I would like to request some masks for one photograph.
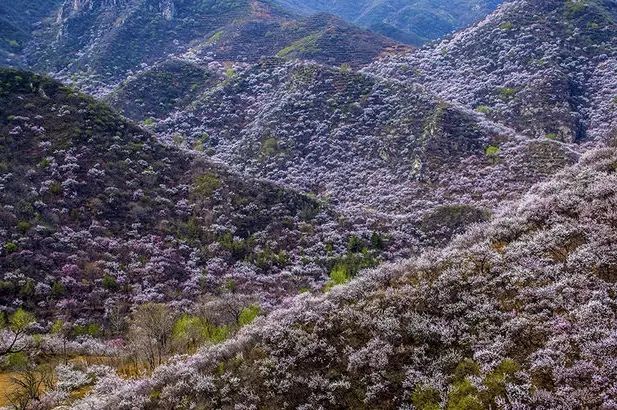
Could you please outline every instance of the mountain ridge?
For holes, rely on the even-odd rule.
[[[255,62],[263,56],[273,56],[279,53],[282,57],[315,59],[324,63],[339,65],[344,63],[356,66],[368,63],[383,51],[398,44],[394,41],[349,24],[333,16],[323,14],[307,17],[299,17],[267,1],[249,0],[228,1],[218,0],[203,2],[196,0],[132,0],[120,2],[89,1],[75,5],[68,1],[64,3],[55,21],[37,32],[27,51],[30,67],[52,73],[66,81],[75,81],[90,92],[99,95],[107,93],[130,75],[146,67],[162,63],[170,58],[180,58],[187,52],[190,59],[205,65],[212,61],[246,63]]]
[[[468,25],[490,13],[502,1],[498,0],[480,1],[418,1],[414,2],[400,1],[382,1],[366,0],[355,2],[340,0],[331,2],[316,0],[305,1],[289,0],[276,0],[279,4],[304,13],[327,12],[337,15],[359,25],[389,36],[399,41],[417,46],[440,37]]]

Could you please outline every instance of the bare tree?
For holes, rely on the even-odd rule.
[[[157,303],[148,303],[138,307],[134,313],[130,326],[129,335],[133,351],[144,359],[147,363],[149,368],[153,369],[157,366],[163,363],[164,359],[171,351],[171,342],[173,327],[175,319],[174,315],[166,305]]]
[[[7,397],[13,408],[17,410],[37,408],[36,404],[47,391],[53,389],[55,384],[53,371],[50,366],[40,366],[36,368],[33,366],[28,366],[10,379],[13,386],[11,393]]]
[[[3,320],[0,321],[0,359],[11,354],[24,351],[29,345],[28,340],[29,340],[27,332],[30,327],[35,321],[35,316],[20,308],[10,315],[7,322]]]

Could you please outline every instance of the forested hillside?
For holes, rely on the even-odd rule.
[[[617,200],[616,155],[614,147],[588,153],[576,167],[567,169],[548,182],[533,188],[522,200],[488,224],[475,227],[441,251],[430,252],[414,260],[374,270],[358,281],[318,297],[305,296],[241,332],[234,340],[215,347],[207,347],[191,358],[177,360],[157,370],[149,380],[127,383],[111,376],[103,380],[92,397],[76,408],[182,408],[192,404],[209,408],[232,408],[240,402],[246,408],[397,408],[401,407],[467,409],[526,407],[537,408],[610,408],[617,400],[615,382],[616,292],[615,204]]]
[[[449,100],[454,100],[485,114],[490,118],[509,125],[529,136],[575,142],[602,137],[615,126],[615,99],[617,79],[614,68],[617,49],[617,3],[609,0],[566,1],[560,0],[536,1],[510,1],[477,26],[459,32],[437,44],[413,53],[376,62],[370,70],[390,78],[395,77],[407,82],[418,83]]]
[[[221,295],[231,282],[236,292],[255,297],[267,306],[302,289],[319,289],[326,280],[330,269],[354,253],[346,248],[351,238],[369,244],[372,232],[365,226],[347,224],[331,207],[305,195],[277,185],[236,174],[198,154],[191,154],[161,145],[151,134],[120,118],[103,105],[49,79],[20,71],[4,70],[0,72],[0,133],[3,139],[0,155],[2,194],[0,268],[2,272],[0,304],[22,306],[49,320],[56,318],[84,320],[106,327],[110,312],[117,308],[126,311],[136,304],[148,302],[172,302],[187,305],[205,295]],[[373,264],[385,248],[378,247],[365,256]]]

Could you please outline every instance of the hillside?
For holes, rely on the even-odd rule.
[[[138,73],[125,80],[121,84],[105,97],[105,101],[125,116],[136,121],[165,118],[174,111],[183,109],[192,102],[202,93],[226,80],[224,64],[217,67],[206,67],[180,59],[170,59]]]
[[[20,71],[0,70],[0,210],[0,303],[3,311],[20,305],[46,319],[88,320],[106,326],[111,311],[150,301],[165,302],[186,307],[199,297],[220,295],[230,283],[237,293],[250,295],[260,301],[264,309],[301,289],[320,289],[334,265],[343,264],[351,275],[359,266],[372,265],[385,256],[386,245],[374,247],[365,244],[381,234],[362,224],[352,225],[326,205],[289,189],[234,173],[197,155],[162,146],[151,134],[122,119],[101,104],[47,78]],[[350,240],[357,245],[349,249]]]
[[[287,59],[300,59],[311,60],[328,65],[337,65],[346,64],[357,67],[370,63],[382,53],[394,48],[405,48],[392,40],[350,24],[334,16],[324,13],[303,17],[278,16],[270,11],[267,15],[261,14],[237,21],[220,29],[206,41],[194,45],[189,52],[190,56],[202,59],[215,58],[222,61],[258,62],[262,57],[276,56]]]
[[[43,27],[29,45],[26,54],[29,65],[34,69],[53,73],[60,78],[74,82],[93,94],[105,94],[128,77],[144,69],[166,61],[171,57],[181,57],[205,65],[213,61],[226,62],[254,62],[265,56],[313,59],[322,63],[338,65],[345,63],[354,66],[364,65],[397,43],[384,37],[353,26],[332,16],[324,15],[302,18],[266,1],[250,0],[227,1],[219,0],[206,1],[196,0],[135,0],[112,2],[97,0],[77,2],[66,0],[58,12],[58,18]]]
[[[376,0],[362,0],[358,1],[344,0],[275,0],[278,4],[305,14],[324,12],[334,14],[351,22],[370,29],[404,43],[418,45],[441,37],[455,30],[466,26],[484,17],[495,9],[502,0],[430,0],[414,1],[396,0],[392,1]]]
[[[308,63],[267,60],[244,71],[202,94],[191,104],[156,125],[158,133],[173,142],[197,147],[214,158],[231,165],[240,172],[283,183],[327,199],[341,209],[358,217],[389,221],[404,236],[435,238],[450,238],[446,232],[457,226],[484,219],[487,211],[507,200],[516,199],[533,184],[576,160],[578,154],[562,143],[551,141],[528,141],[506,128],[485,120],[480,114],[444,101],[412,85],[340,69],[333,69]]]
[[[166,140],[190,147],[197,143],[208,156],[229,163],[235,170],[281,182],[326,199],[355,220],[383,220],[397,236],[417,238],[421,255],[363,273],[351,283],[332,288],[323,295],[298,295],[219,346],[204,346],[197,354],[172,360],[144,379],[127,381],[108,371],[77,408],[338,408],[371,409],[613,408],[617,403],[614,362],[617,295],[614,205],[617,200],[616,155],[614,144],[614,2],[512,0],[482,22],[431,46],[402,55],[390,55],[358,72],[302,62],[288,62],[272,59],[245,67],[153,126]],[[426,250],[425,245],[445,245]],[[467,231],[450,241],[452,234]]]
[[[586,154],[580,164],[561,173],[548,182],[533,188],[522,200],[488,224],[472,229],[444,249],[399,265],[382,267],[349,285],[336,288],[322,297],[298,297],[289,305],[241,332],[238,337],[217,347],[206,347],[195,356],[160,367],[149,380],[126,382],[108,375],[95,390],[95,394],[75,408],[179,408],[190,404],[207,408],[231,408],[240,403],[246,408],[396,408],[410,406],[423,409],[500,408],[611,408],[617,401],[615,389],[616,270],[617,258],[614,206],[617,199],[616,153],[613,147]]]
[[[529,136],[575,142],[605,137],[611,133],[617,123],[614,116],[617,91],[614,67],[617,50],[617,6],[614,1],[600,0],[570,1],[554,0],[526,0],[505,3],[500,9],[472,28],[457,33],[441,42],[405,56],[394,56],[375,63],[369,71],[387,77],[420,84],[448,100],[456,101],[486,114],[489,118],[509,125]]]

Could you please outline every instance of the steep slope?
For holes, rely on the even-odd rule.
[[[485,113],[490,118],[507,124],[530,136],[563,140],[571,142],[605,137],[617,123],[615,117],[617,75],[613,69],[617,55],[617,3],[609,0],[584,0],[578,1],[548,0],[516,0],[507,3],[480,23],[437,44],[407,55],[386,59],[375,64],[370,71],[409,82],[419,83],[449,100],[454,100]]]
[[[266,307],[301,289],[320,289],[334,264],[344,265],[351,275],[360,267],[375,265],[388,245],[370,246],[371,235],[378,238],[366,225],[357,225],[358,231],[324,204],[283,187],[231,173],[222,166],[205,160],[200,156],[164,147],[149,133],[123,120],[103,105],[49,79],[25,72],[0,69],[0,303],[3,311],[23,306],[45,318],[63,317],[100,322],[111,310],[149,301],[169,302],[177,306],[185,306],[200,296],[218,294],[231,283],[236,292],[254,296]]]
[[[408,44],[419,45],[427,41],[436,39],[482,18],[495,9],[502,0],[423,0],[417,1],[395,0],[362,0],[358,1],[344,0],[329,1],[325,0],[274,0],[279,4],[306,14],[321,12],[332,13],[354,23]]]
[[[269,60],[248,69],[199,97],[192,105],[158,124],[157,130],[171,141],[186,141],[189,146],[197,145],[206,152],[244,173],[282,182],[329,200],[349,212],[371,218],[386,219],[409,235],[418,235],[414,230],[422,221],[429,236],[440,236],[440,229],[457,225],[448,213],[459,214],[459,205],[470,206],[463,214],[478,216],[505,200],[515,199],[532,184],[575,160],[576,154],[565,145],[552,141],[527,142],[507,129],[486,121],[477,113],[440,100],[415,86],[340,69],[332,69],[313,64]],[[444,220],[438,230],[431,222]]]
[[[416,260],[376,270],[352,284],[338,288],[323,297],[297,297],[289,306],[260,321],[223,346],[205,348],[193,357],[161,367],[149,380],[126,382],[110,377],[98,385],[93,396],[76,408],[173,408],[194,406],[212,408],[302,408],[444,408],[611,408],[616,405],[617,253],[617,235],[614,210],[617,203],[617,155],[613,147],[586,154],[580,164],[561,173],[548,182],[533,188],[520,202],[488,224],[472,229],[444,250],[427,254]]]
[[[31,39],[34,31],[42,24],[44,20],[51,18],[54,10],[61,4],[62,0],[48,0],[44,1],[32,0],[12,0],[9,2],[3,2],[0,6],[0,65],[10,65],[14,66],[23,64],[23,58],[22,53],[24,48]]]
[[[285,57],[308,58],[331,64],[348,63],[354,65],[367,64],[385,49],[396,44],[389,39],[350,25],[339,19],[324,15],[307,18],[299,18],[266,1],[250,0],[132,0],[117,2],[102,0],[73,1],[66,0],[59,12],[58,18],[39,32],[27,51],[28,61],[33,68],[53,73],[64,79],[74,81],[89,91],[98,94],[103,94],[135,72],[166,60],[171,56],[179,57],[188,51],[191,58],[205,64],[213,60],[253,62],[264,56],[272,56],[278,53]]]

